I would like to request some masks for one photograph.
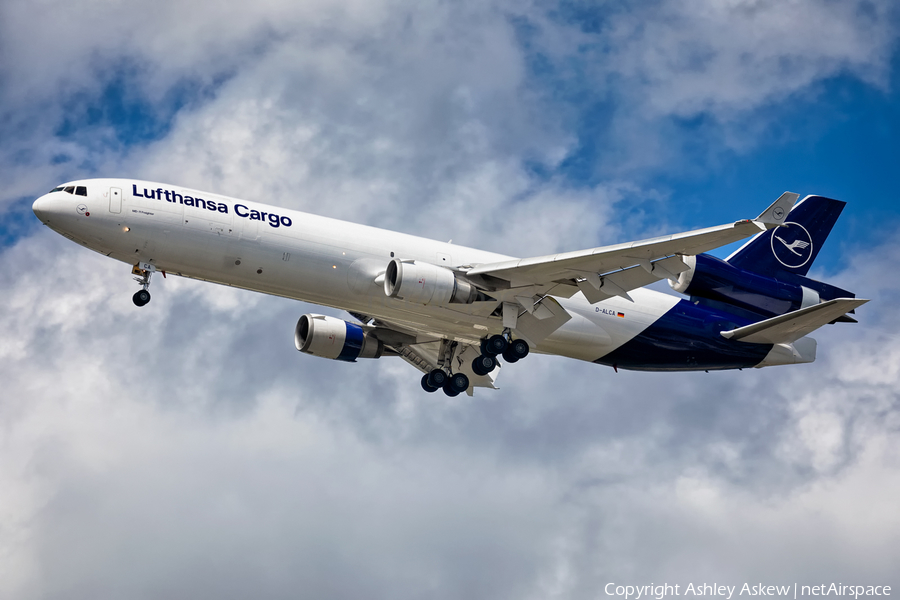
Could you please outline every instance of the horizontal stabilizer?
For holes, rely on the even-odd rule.
[[[726,338],[750,343],[771,344],[780,344],[791,343],[805,336],[822,326],[832,322],[865,303],[866,299],[839,298],[768,319],[729,331],[722,331],[721,335]]]

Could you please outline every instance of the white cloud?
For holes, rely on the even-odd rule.
[[[2,549],[11,566],[0,575],[0,594],[18,597],[141,597],[185,589],[198,596],[244,594],[252,588],[280,598],[301,587],[321,595],[436,596],[595,597],[608,581],[789,579],[805,581],[827,577],[891,584],[898,523],[892,500],[899,485],[897,380],[886,377],[861,385],[853,373],[883,352],[893,352],[896,340],[885,341],[878,326],[839,325],[820,334],[820,358],[816,365],[709,374],[640,374],[542,356],[503,369],[500,391],[454,400],[419,392],[415,370],[391,358],[348,365],[300,355],[289,344],[294,319],[305,309],[291,302],[174,278],[154,284],[154,301],[139,312],[129,303],[132,284],[124,267],[67,244],[46,232],[3,252],[0,282],[13,308],[0,316],[0,337],[4,341],[2,424]],[[858,316],[875,324],[891,313],[887,305],[871,303]],[[895,250],[883,246],[857,259],[874,269]],[[71,254],[78,267],[54,268]]]
[[[889,2],[850,2],[830,5],[806,0],[783,2],[748,0],[729,2],[695,0],[686,2],[656,5],[618,20],[612,32],[616,72],[633,81],[644,101],[656,114],[689,117],[706,112],[723,119],[776,102],[808,88],[812,83],[847,72],[882,86],[886,85],[893,42],[893,25],[889,18],[892,8]]]
[[[890,2],[821,3],[803,0],[788,2],[651,2],[622,8],[583,6],[580,13],[601,25],[590,31],[564,19],[551,7],[533,4],[345,2],[192,3],[190,10],[175,2],[144,4],[7,2],[3,6],[0,70],[5,118],[2,163],[15,167],[15,178],[3,189],[6,200],[45,189],[48,181],[96,172],[146,171],[172,162],[119,157],[133,149],[121,145],[149,123],[159,136],[175,118],[177,132],[165,138],[167,151],[185,160],[178,171],[205,188],[280,169],[291,170],[315,202],[373,194],[384,204],[396,202],[404,189],[428,203],[447,181],[460,181],[476,161],[514,165],[513,181],[523,160],[537,161],[551,171],[575,151],[583,120],[607,124],[596,132],[597,163],[588,170],[639,174],[649,168],[693,169],[692,160],[728,148],[750,147],[767,134],[765,109],[816,94],[816,83],[844,74],[884,87],[897,24]],[[703,138],[679,130],[678,118],[706,118]],[[78,126],[77,134],[61,139],[56,134],[67,119]],[[332,175],[316,189],[320,170]],[[120,99],[102,98],[109,87]],[[109,111],[121,99],[118,117]]]
[[[793,131],[777,127],[777,115],[822,103],[825,83],[845,75],[887,91],[897,33],[897,8],[888,0],[824,3],[813,0],[770,1],[766,0],[692,0],[684,2],[634,2],[623,5],[577,2],[567,4],[582,20],[571,22],[558,16],[552,21],[530,14],[536,27],[534,54],[553,65],[551,80],[575,96],[587,96],[606,109],[588,108],[601,136],[595,168],[601,172],[639,177],[650,169],[677,172],[713,163],[721,152],[744,152],[775,136],[790,137]]]

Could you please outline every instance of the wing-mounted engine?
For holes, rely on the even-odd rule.
[[[689,268],[679,274],[677,280],[669,280],[670,286],[676,291],[698,299],[724,303],[766,317],[780,315],[837,298],[853,298],[854,294],[831,285],[799,275],[784,274],[777,279],[742,269],[720,259],[704,254],[694,256],[685,256],[684,261]]]
[[[358,358],[380,358],[384,352],[384,344],[368,333],[362,326],[329,316],[313,314],[306,314],[301,316],[295,329],[295,346],[299,351],[325,358],[353,362]]]
[[[384,277],[384,291],[387,297],[401,299],[408,302],[426,305],[468,304],[483,300],[490,300],[470,282],[460,277],[452,270],[425,262],[395,259],[388,264]]]

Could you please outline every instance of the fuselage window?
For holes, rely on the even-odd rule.
[[[73,194],[74,192],[75,186],[69,186],[64,188],[64,191],[68,193]]]
[[[75,191],[75,195],[83,196],[87,196],[86,187],[87,186],[77,186]]]

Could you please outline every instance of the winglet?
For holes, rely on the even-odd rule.
[[[766,230],[783,225],[788,214],[799,197],[799,194],[789,192],[785,192],[761,214],[753,221],[763,230]]]

